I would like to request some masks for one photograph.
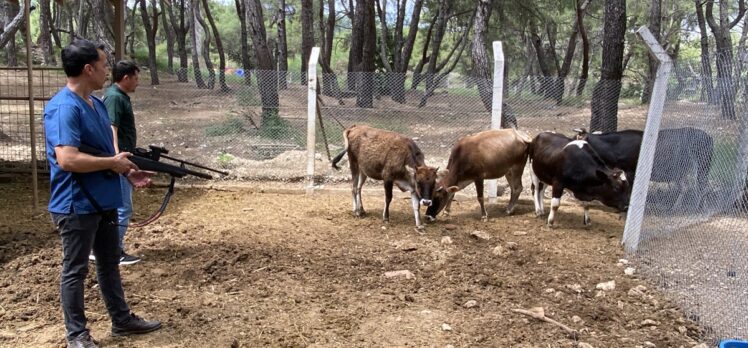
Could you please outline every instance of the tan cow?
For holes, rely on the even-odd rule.
[[[436,176],[438,168],[426,166],[423,154],[413,140],[397,133],[365,126],[354,125],[344,131],[345,149],[332,160],[332,167],[338,170],[337,164],[347,153],[352,176],[352,187],[353,209],[354,215],[361,216],[365,213],[362,205],[361,188],[368,177],[384,181],[385,195],[385,202],[383,216],[385,222],[389,222],[389,206],[392,199],[392,190],[395,185],[402,191],[411,191],[411,201],[417,228],[423,228],[420,218],[419,205],[431,206],[431,197],[435,186]]]
[[[433,220],[444,209],[449,213],[451,202],[456,192],[474,182],[483,220],[488,220],[488,215],[484,205],[483,192],[483,179],[496,179],[506,176],[511,189],[511,196],[507,210],[508,215],[512,213],[522,189],[522,174],[528,158],[528,151],[531,140],[528,136],[514,129],[502,129],[482,132],[461,138],[453,148],[449,158],[447,170],[440,172],[432,205],[427,209],[426,217]]]

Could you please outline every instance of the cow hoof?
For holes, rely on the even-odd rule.
[[[436,221],[436,218],[428,215],[426,215],[426,220],[430,222],[432,222]]]
[[[506,211],[507,216],[508,215],[512,215],[514,210],[514,209],[509,210],[508,208]]]
[[[535,216],[538,217],[542,217],[544,214],[544,212],[542,211],[535,211]]]
[[[481,218],[482,222],[488,222],[489,220],[490,219],[486,216],[482,216]]]
[[[417,225],[416,228],[417,230],[421,231],[425,229],[425,226],[423,225]]]
[[[591,223],[591,219],[587,218],[585,218],[583,219],[583,223],[585,226],[589,226]]]
[[[362,217],[366,215],[366,212],[362,210],[360,211],[354,212],[354,216],[358,217]]]

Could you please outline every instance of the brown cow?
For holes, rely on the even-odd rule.
[[[483,179],[495,179],[506,176],[511,189],[511,197],[506,212],[512,214],[522,189],[522,174],[527,161],[530,138],[514,129],[502,129],[482,132],[461,138],[453,148],[448,163],[447,170],[440,172],[436,190],[434,194],[433,203],[427,210],[426,215],[428,219],[435,219],[437,214],[444,208],[448,214],[455,193],[471,183],[475,184],[483,220],[488,220],[488,215],[484,205],[483,194]]]
[[[358,216],[365,214],[362,204],[361,189],[367,177],[384,181],[385,195],[385,204],[383,214],[384,222],[389,222],[389,206],[392,199],[393,184],[401,190],[411,192],[411,200],[417,228],[423,228],[420,218],[419,203],[427,206],[431,205],[431,198],[435,183],[438,168],[426,166],[423,154],[413,140],[397,133],[365,126],[354,125],[344,131],[345,149],[332,160],[332,167],[338,170],[337,164],[347,152],[352,176],[353,213]]]

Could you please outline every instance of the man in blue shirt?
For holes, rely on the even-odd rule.
[[[126,303],[119,270],[121,251],[118,246],[117,209],[122,203],[119,175],[127,175],[135,187],[142,187],[148,184],[148,174],[141,171],[127,158],[132,155],[126,151],[115,155],[112,134],[106,109],[102,101],[90,93],[103,87],[109,71],[102,45],[98,46],[87,40],[77,40],[62,49],[61,58],[68,83],[50,101],[45,108],[44,121],[47,157],[49,162],[51,195],[48,208],[62,239],[63,259],[61,279],[61,298],[67,335],[67,347],[97,347],[89,333],[84,308],[84,282],[88,272],[88,258],[92,248],[97,260],[96,270],[99,287],[112,321],[112,336],[151,332],[160,328],[160,322],[143,320],[132,313]],[[110,156],[96,157],[79,151],[85,145]]]

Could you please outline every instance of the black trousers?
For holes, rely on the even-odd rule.
[[[96,259],[96,272],[100,290],[113,324],[117,325],[124,323],[130,319],[130,311],[125,299],[119,268],[119,260],[122,252],[118,244],[117,211],[113,210],[98,214],[60,214],[52,213],[52,220],[57,227],[62,241],[63,259],[60,285],[61,289],[61,300],[68,339],[76,337],[87,330],[84,301],[84,284],[88,271],[89,255],[92,249]]]

